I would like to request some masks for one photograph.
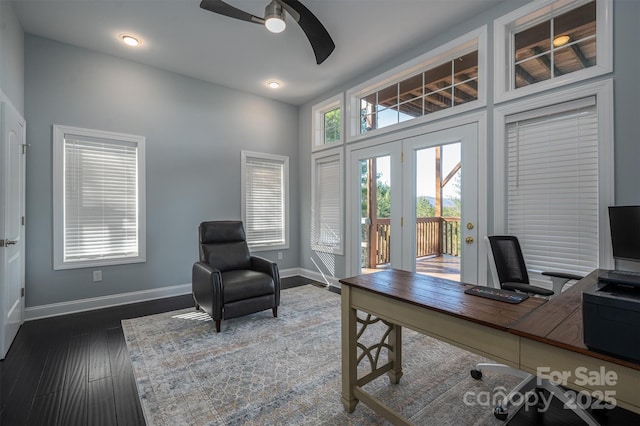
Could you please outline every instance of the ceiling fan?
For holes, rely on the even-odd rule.
[[[298,23],[306,35],[313,49],[316,59],[318,65],[325,61],[335,49],[335,45],[327,30],[311,11],[299,1],[295,0],[271,0],[265,9],[265,17],[261,18],[236,8],[220,0],[202,0],[200,7],[206,10],[237,19],[263,25],[271,32],[279,32],[283,31],[286,25],[285,20],[285,11]]]

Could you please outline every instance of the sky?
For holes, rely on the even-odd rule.
[[[435,196],[435,148],[425,148],[417,151],[416,159],[417,165],[417,196]],[[461,143],[454,143],[443,146],[442,155],[442,164],[443,168],[442,177],[445,178],[453,168],[460,160],[461,150]],[[390,156],[379,157],[377,163],[377,171],[380,176],[380,181],[390,185]],[[457,194],[450,194],[446,187],[445,192],[445,198]]]

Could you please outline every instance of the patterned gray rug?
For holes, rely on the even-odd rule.
[[[189,309],[122,321],[147,425],[303,425],[378,425],[389,424],[364,405],[359,403],[354,413],[346,414],[340,400],[341,385],[340,296],[324,289],[308,285],[282,291],[279,318],[272,318],[271,310],[223,322],[222,333],[217,333],[209,316]],[[469,369],[483,358],[404,328],[403,333],[403,379],[395,386],[384,376],[367,385],[367,390],[417,424],[455,425],[493,425],[502,423],[492,416],[492,408],[483,402],[503,386],[508,388],[516,383],[513,378],[491,374],[476,382],[469,376]]]

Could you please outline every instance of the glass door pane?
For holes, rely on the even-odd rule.
[[[416,136],[403,141],[403,149],[405,156],[403,175],[403,209],[404,225],[402,229],[402,268],[415,272],[468,283],[476,283],[478,259],[477,225],[477,126],[473,124],[460,126]]]
[[[390,163],[391,157],[389,155],[380,157],[360,160],[360,179],[361,253],[360,266],[362,273],[367,273],[390,268],[391,262],[391,182]]]
[[[415,153],[416,166],[415,183],[416,188],[415,227],[416,253],[415,264],[416,272],[459,281],[460,277],[460,228],[461,206],[461,144],[457,142],[451,144],[419,149]]]
[[[402,175],[401,156],[402,140],[355,150],[348,152],[347,183],[348,181],[347,224],[348,241],[347,262],[349,276],[374,272],[386,269],[402,267],[402,243],[401,222],[402,218],[401,191]]]

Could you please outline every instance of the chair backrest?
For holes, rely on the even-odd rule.
[[[529,284],[529,279],[522,251],[517,237],[513,236],[486,236],[489,245],[490,265],[494,277],[500,285],[506,282]]]
[[[199,227],[199,249],[200,261],[207,263],[213,267],[222,271],[250,269],[250,255],[242,222],[240,221],[209,221],[207,222],[202,222]]]

